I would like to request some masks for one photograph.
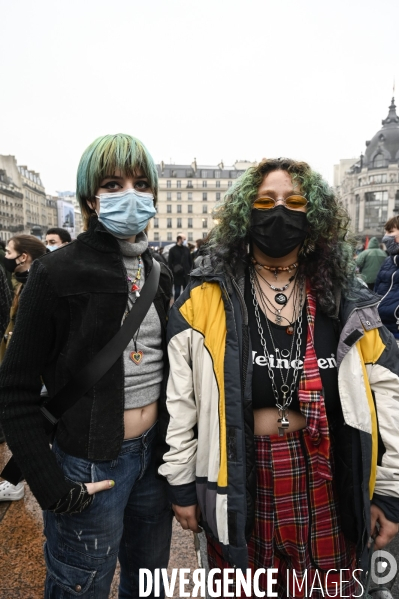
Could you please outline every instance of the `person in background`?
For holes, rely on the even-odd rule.
[[[18,235],[11,238],[6,247],[6,253],[4,261],[6,272],[13,273],[18,283],[16,288],[9,315],[9,321],[7,326],[1,337],[0,350],[0,363],[3,361],[7,347],[13,333],[19,306],[20,297],[28,276],[33,261],[42,256],[46,253],[46,249],[43,243],[35,237],[31,235]],[[0,501],[9,501],[21,499],[24,495],[24,486],[22,482],[15,486],[4,480],[0,485]],[[0,418],[0,442],[4,442],[5,438],[1,426],[1,416]]]
[[[203,239],[197,239],[196,242],[196,247],[191,256],[193,264],[195,264],[195,260],[199,257],[201,249],[205,242],[205,240]]]
[[[368,247],[359,254],[356,259],[356,263],[362,278],[369,288],[371,290],[373,290],[375,281],[382,264],[387,257],[386,253],[380,249],[378,241],[376,237],[372,237],[369,242]]]
[[[168,265],[172,272],[174,280],[174,299],[176,301],[187,284],[189,274],[192,267],[192,262],[190,252],[187,246],[184,245],[185,237],[178,234],[175,246],[170,249],[168,259]]]
[[[1,268],[2,266],[5,271],[6,278],[8,286],[12,297],[14,294],[14,288],[12,282],[12,273],[8,272],[5,268],[4,261],[6,253],[5,254],[5,249],[6,245],[4,241],[0,239],[0,266]]]
[[[55,227],[49,229],[46,233],[46,240],[45,242],[48,249],[52,251],[67,244],[71,242],[71,235],[67,230],[62,228]]]
[[[0,340],[3,339],[4,334],[6,329],[9,322],[10,314],[11,298],[11,294],[4,269],[0,265]],[[0,425],[0,444],[5,443],[5,436]]]
[[[388,254],[378,273],[375,281],[374,292],[382,297],[378,308],[381,319],[383,323],[393,334],[399,345],[399,216],[394,216],[385,223],[385,235],[382,240],[385,245]]]
[[[166,349],[166,324],[172,286],[172,276],[167,267],[161,263],[158,287],[151,305],[135,335],[113,365],[83,397],[72,397],[77,402],[64,413],[57,426],[55,437],[50,448],[40,411],[41,377],[50,397],[54,397],[118,332],[125,318],[134,310],[137,298],[148,293],[145,282],[153,266],[145,230],[154,215],[158,188],[157,169],[149,152],[139,140],[126,133],[99,137],[83,153],[77,172],[77,195],[86,229],[75,241],[35,262],[22,297],[15,329],[0,370],[0,413],[9,446],[26,480],[44,512],[46,572],[45,599],[73,597],[108,599],[118,557],[121,566],[119,599],[139,597],[139,569],[166,568],[169,560],[172,514],[165,481],[156,475],[156,454],[158,443],[158,403],[164,392],[163,381],[168,368]],[[162,583],[159,596],[165,596]]]

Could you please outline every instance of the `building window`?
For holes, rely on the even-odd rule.
[[[187,184],[187,188],[193,188],[192,180],[188,180]]]
[[[380,153],[376,155],[373,161],[373,167],[376,168],[380,168],[385,167],[387,166],[387,162],[383,155]]]
[[[159,241],[159,232],[154,232],[154,241]]]
[[[193,226],[193,220],[192,218],[188,218],[188,228],[192,228]]]
[[[206,214],[208,211],[208,207],[207,205],[203,205],[202,209],[202,213]]]
[[[203,232],[202,236],[204,240],[205,239],[206,239],[208,235],[207,232]]]
[[[365,195],[365,202],[364,225],[363,230],[369,230],[382,229],[387,219],[388,203],[388,191],[379,191],[377,192],[367,192]]]
[[[203,218],[202,221],[202,228],[207,228],[207,218]]]
[[[207,201],[208,197],[207,199],[207,192],[203,192],[202,197],[203,201]]]
[[[220,188],[220,181],[218,181],[220,180],[216,181],[216,187],[219,188]]]
[[[181,192],[177,192],[177,200],[181,201],[182,197],[181,199]]]
[[[181,214],[182,212],[182,207],[181,205],[177,205],[177,213]]]
[[[167,188],[171,188],[171,180],[167,180]]]
[[[206,170],[202,170],[201,172],[201,176],[204,178],[207,178],[208,176],[208,172]]]
[[[228,181],[228,187],[230,188],[231,187],[233,182],[232,181]]]
[[[355,197],[355,231],[358,232],[359,232],[359,224],[360,204],[360,197],[361,196],[357,195]]]
[[[202,187],[205,188],[207,187],[207,181],[202,181]]]
[[[168,204],[167,207],[167,212],[168,214],[172,213],[172,205]]]
[[[171,218],[167,218],[167,228],[172,228],[172,220]]]
[[[177,188],[181,188],[181,182],[179,179],[177,182]]]
[[[387,173],[385,173],[381,174],[373,175],[369,176],[369,183],[386,183],[387,181]]]
[[[193,209],[192,205],[188,205],[188,213],[191,214],[193,213],[192,207]]]
[[[188,241],[191,242],[193,241],[193,232],[188,232]]]
[[[220,178],[221,176],[221,171],[217,170],[216,170],[214,174],[215,176],[215,178]]]
[[[399,191],[398,189],[395,195],[395,199],[394,210],[395,213],[399,213]]]
[[[171,192],[167,192],[167,200],[170,201],[172,200],[172,194]]]
[[[192,192],[188,192],[188,200],[191,201],[192,201]]]
[[[172,241],[172,232],[167,232],[167,241]]]
[[[154,218],[154,228],[159,228],[159,220],[158,218]]]
[[[177,218],[177,228],[180,228],[178,229],[182,228],[182,218]]]
[[[216,201],[220,201],[221,197],[221,193],[220,192],[216,192]]]

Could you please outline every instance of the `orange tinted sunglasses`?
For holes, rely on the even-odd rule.
[[[308,204],[308,200],[304,197],[299,195],[293,195],[283,200],[283,204],[288,208],[292,210],[297,210],[303,208]],[[256,199],[253,205],[253,208],[261,210],[268,210],[273,209],[276,205],[276,201],[272,198],[265,196]]]

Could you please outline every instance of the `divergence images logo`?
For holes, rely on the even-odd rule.
[[[375,584],[385,584],[393,580],[396,575],[398,567],[397,562],[393,555],[386,551],[382,550],[378,550],[373,553],[371,560],[371,578]]]

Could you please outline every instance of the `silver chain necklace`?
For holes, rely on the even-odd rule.
[[[295,367],[291,384],[287,384],[292,361],[291,361],[296,329],[296,340],[295,363],[297,367],[301,353],[302,337],[302,307],[304,283],[302,279],[299,282],[299,313],[295,326],[289,359],[287,374],[285,381],[281,371],[282,384],[280,390],[283,397],[281,401],[273,370],[270,363],[270,356],[264,336],[259,310],[259,304],[256,295],[254,270],[250,268],[250,275],[251,289],[255,314],[260,341],[262,346],[275,401],[279,414],[278,425],[278,435],[283,437],[289,425],[288,414],[298,378],[299,368]],[[267,319],[265,314],[267,324],[274,349],[276,351],[275,345]]]

